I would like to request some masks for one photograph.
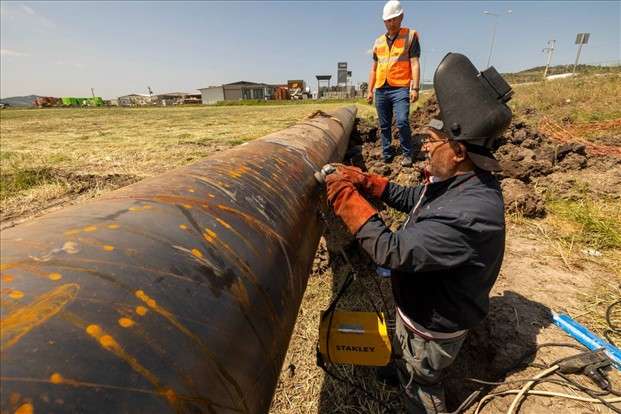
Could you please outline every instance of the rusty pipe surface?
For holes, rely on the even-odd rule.
[[[50,214],[1,232],[1,412],[74,413],[161,412],[199,413],[264,413],[269,409],[322,229],[318,218],[319,188],[312,174],[324,164],[343,159],[354,122],[356,107],[347,107],[309,119],[291,127],[215,155],[193,165],[111,192],[99,199]]]

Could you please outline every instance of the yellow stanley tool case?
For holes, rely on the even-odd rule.
[[[321,313],[319,332],[319,340],[317,346],[317,365],[327,371],[327,364],[348,364],[370,366],[384,366],[390,362],[392,353],[391,344],[387,327],[386,313],[379,311],[370,296],[364,283],[359,281],[367,298],[374,308],[374,312],[358,312],[337,310],[336,306],[342,296],[354,280],[359,279],[345,252],[341,248],[341,254],[351,269],[336,295],[326,310]],[[381,293],[379,283],[377,286]],[[382,295],[382,301],[386,304]]]
[[[389,364],[391,357],[391,343],[389,337],[384,313],[368,312],[357,312],[333,310],[328,314],[322,311],[319,340],[319,352],[327,362],[371,366],[383,366]]]

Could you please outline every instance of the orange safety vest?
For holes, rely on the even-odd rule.
[[[375,83],[375,89],[383,86],[387,81],[390,86],[399,87],[409,87],[412,77],[409,50],[417,34],[415,30],[402,27],[399,32],[391,47],[389,49],[385,33],[376,39],[373,50],[378,59],[377,64]]]

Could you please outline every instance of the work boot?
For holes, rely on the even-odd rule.
[[[435,414],[444,413],[447,411],[446,406],[444,388],[442,384],[440,383],[433,385],[423,385],[413,382],[410,387],[406,388],[404,393],[405,405],[408,413],[413,414]]]
[[[396,366],[392,360],[388,365],[376,368],[375,372],[377,380],[389,386],[399,386],[399,379],[397,370]]]

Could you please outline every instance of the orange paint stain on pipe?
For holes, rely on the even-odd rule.
[[[261,257],[261,254],[256,250],[255,246],[251,243],[241,234],[229,224],[223,220],[219,218],[215,217],[216,221],[236,236],[245,244],[247,248],[253,252],[257,257]]]
[[[194,257],[202,258],[204,257],[203,253],[198,249],[195,248],[191,250],[192,255],[196,256]]]
[[[150,297],[142,290],[138,290],[135,292],[135,296],[139,299],[146,303],[150,308],[155,309],[157,308],[157,304],[155,300]]]
[[[116,248],[114,246],[110,245],[103,245],[102,248],[104,251],[112,251]]]
[[[57,272],[53,272],[48,275],[48,279],[52,280],[53,281],[57,281],[63,278],[62,274],[61,274]]]
[[[144,316],[147,314],[148,310],[148,309],[142,306],[136,306],[135,311],[139,316]]]
[[[36,327],[44,323],[59,312],[63,308],[75,298],[79,290],[78,284],[65,284],[54,289],[34,299],[31,303],[16,310],[10,313],[0,321],[0,351],[4,351],[17,343],[26,334]]]
[[[110,224],[106,226],[109,229],[113,229],[111,230],[118,229],[120,227],[119,224],[113,223],[114,224]]]
[[[14,279],[12,275],[7,274],[3,274],[0,278],[1,281],[5,283],[9,283],[13,281]]]
[[[232,294],[235,296],[242,306],[247,307],[251,304],[249,298],[246,288],[241,281],[242,280],[236,279],[234,283],[232,284],[230,289]]]
[[[18,290],[10,290],[9,294],[8,295],[10,298],[18,300],[24,297],[24,293],[22,291]]]
[[[108,333],[96,324],[90,324],[85,328],[86,333],[98,342],[102,347],[127,363],[135,371],[141,375],[155,387],[158,392],[164,394],[167,389],[162,386],[157,376],[140,364],[140,362],[134,357],[126,352],[120,344]]]
[[[147,304],[148,307],[168,320],[171,324],[184,333],[188,336],[196,340],[202,344],[202,341],[198,338],[188,329],[177,320],[171,312],[157,304],[156,300],[152,298],[142,290],[138,290],[135,292],[135,296],[142,301]]]
[[[181,206],[187,209],[192,209],[192,205],[188,204],[181,204]]]
[[[142,290],[138,290],[134,293],[136,297],[145,303],[155,312],[166,319],[171,324],[181,332],[192,340],[203,349],[206,354],[212,361],[216,362],[216,358],[207,347],[201,339],[181,323],[177,320],[173,313],[161,306],[157,304],[157,302]],[[238,392],[240,399],[241,397],[244,405],[246,405],[245,401],[237,384],[231,376],[225,371],[223,367],[218,366],[218,370],[221,377],[234,386]]]
[[[217,217],[216,216],[216,221],[224,227],[230,230],[231,228],[232,230],[232,226],[225,221]]]
[[[34,406],[30,403],[27,403],[23,404],[19,407],[17,409],[14,413],[15,414],[33,414],[34,412]]]
[[[11,263],[0,263],[0,271],[3,271],[14,268],[18,266],[19,266],[20,262],[15,262]]]
[[[136,322],[131,319],[126,317],[121,317],[123,318],[119,318],[118,322],[121,327],[128,328],[129,328],[136,324],[134,323]]]
[[[217,234],[213,231],[211,229],[205,228],[205,232],[203,233],[203,237],[209,242],[210,242],[214,241],[217,237]]]
[[[185,224],[181,224],[180,223],[179,228],[183,230],[187,230],[188,228],[189,227]]]
[[[93,225],[82,228],[82,231],[87,232],[95,232],[97,229],[97,227]]]
[[[55,384],[59,384],[63,383],[64,379],[61,374],[60,374],[56,372],[52,374],[51,374],[49,379],[51,383]]]

